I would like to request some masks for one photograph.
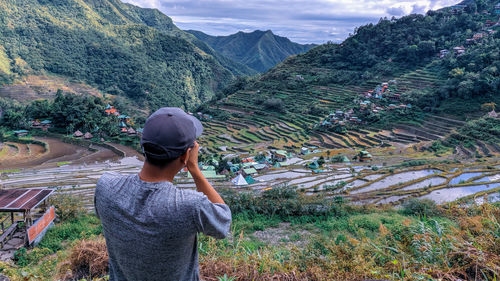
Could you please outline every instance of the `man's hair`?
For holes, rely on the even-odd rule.
[[[178,158],[186,153],[188,149],[194,147],[194,143],[187,148],[183,151],[182,151],[174,157],[172,158],[156,157],[156,155],[163,155],[167,152],[162,148],[154,144],[149,143],[145,143],[143,146],[143,150],[146,162],[152,165],[162,169],[169,165],[171,163]]]
[[[167,166],[179,157],[185,153],[179,155],[178,157],[172,158],[160,158],[153,156],[156,155],[160,155],[165,154],[165,151],[160,147],[156,145],[148,143],[143,144],[144,157],[145,155],[145,161],[150,164],[161,169],[166,167]]]

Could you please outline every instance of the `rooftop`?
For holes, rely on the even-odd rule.
[[[54,191],[53,189],[39,189],[8,189],[0,190],[0,211],[7,212],[21,212],[30,210],[38,206],[42,202],[48,198]]]

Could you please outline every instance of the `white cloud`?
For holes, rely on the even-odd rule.
[[[343,41],[357,26],[376,22],[382,17],[400,16],[412,13],[424,13],[430,9],[434,10],[460,2],[460,0],[416,0],[412,1],[378,0],[361,0],[357,1],[343,0],[285,0],[281,1],[265,0],[121,0],[129,3],[148,8],[157,8],[172,18],[181,29],[196,29],[212,35],[227,35],[242,30],[248,31],[257,29],[266,30],[270,29],[277,34],[288,37],[294,41],[302,43],[322,43],[330,40],[335,41]]]

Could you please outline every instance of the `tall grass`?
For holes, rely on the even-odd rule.
[[[236,193],[229,191],[223,192],[225,201],[230,205],[233,212],[232,234],[228,239],[218,240],[201,235],[199,239],[200,273],[203,279],[208,281],[231,280],[358,280],[371,279],[406,280],[497,280],[500,269],[500,205],[489,204],[466,206],[437,206],[428,202],[413,201],[401,209],[387,207],[359,206],[348,205],[338,198],[329,198],[318,196],[304,196],[291,187],[284,186],[262,193]],[[76,219],[61,223],[51,231],[38,247],[23,253],[26,262],[16,269],[0,263],[0,269],[11,274],[13,280],[53,280],[54,276],[74,276],[101,281],[106,274],[102,266],[105,262],[103,241],[100,237],[99,221],[94,216],[81,216]],[[42,273],[42,267],[47,277],[27,279],[20,274],[25,271],[33,275]],[[99,257],[100,263],[92,265],[93,258],[74,260],[74,257]],[[273,234],[286,236],[290,239],[263,239]],[[36,259],[48,252],[52,253],[51,258]],[[101,270],[99,274],[89,269],[96,266]]]

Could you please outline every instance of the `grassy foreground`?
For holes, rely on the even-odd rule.
[[[304,197],[288,186],[258,194],[224,191],[224,198],[233,210],[232,235],[224,240],[217,240],[204,236],[199,238],[200,270],[204,280],[351,280],[378,279],[395,280],[497,280],[500,269],[500,204],[471,205],[467,207],[456,205],[437,206],[431,201],[410,201],[401,208],[348,205],[340,198]],[[0,263],[0,272],[14,280],[107,280],[107,254],[99,220],[93,215],[86,215],[76,199],[65,195],[55,199],[61,221],[49,231],[43,241],[32,250],[21,249],[17,252],[15,264]]]

